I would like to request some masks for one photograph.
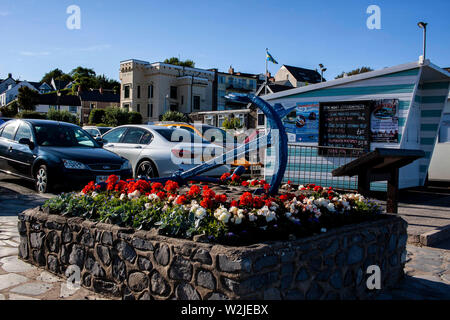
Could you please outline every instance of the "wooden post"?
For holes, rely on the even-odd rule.
[[[358,193],[364,196],[369,196],[370,192],[370,182],[368,169],[364,171],[360,171],[358,174]]]
[[[399,172],[399,168],[393,168],[390,173],[388,181],[387,180],[388,186],[387,191],[386,212],[389,213],[398,213],[398,195],[399,191],[398,190]]]

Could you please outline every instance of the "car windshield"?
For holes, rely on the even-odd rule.
[[[36,135],[37,144],[41,146],[71,147],[87,147],[96,148],[100,147],[90,135],[86,132],[80,128],[72,126],[57,124],[59,125],[51,124],[39,124],[34,126]]]
[[[207,141],[189,131],[184,129],[179,129],[165,128],[161,127],[163,128],[159,128],[153,129],[158,133],[165,139],[170,142],[188,142],[199,143],[207,144],[211,143]]]

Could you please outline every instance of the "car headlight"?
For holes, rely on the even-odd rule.
[[[87,168],[83,163],[71,160],[68,160],[64,159],[62,160],[65,168],[72,169],[87,169]]]
[[[130,169],[131,171],[132,167],[131,164],[128,160],[124,160],[126,161],[122,164],[121,169],[122,170],[126,170]]]

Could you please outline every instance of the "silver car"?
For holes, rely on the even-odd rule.
[[[104,148],[113,152],[129,160],[131,163],[135,177],[141,176],[145,176],[149,178],[156,177],[167,177],[180,170],[186,171],[218,156],[222,154],[223,148],[213,144],[186,130],[150,125],[125,125],[114,128],[102,136]],[[220,176],[226,172],[230,172],[231,168],[228,164],[224,164],[203,174],[209,176]]]
[[[111,127],[107,127],[89,126],[83,126],[82,128],[87,132],[94,138],[96,138],[100,137],[113,128]]]

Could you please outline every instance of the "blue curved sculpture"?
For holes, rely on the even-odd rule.
[[[168,180],[172,180],[184,185],[186,181],[197,181],[219,183],[219,179],[199,175],[222,165],[225,163],[229,163],[238,157],[244,156],[249,152],[268,145],[273,144],[274,134],[278,133],[278,149],[277,160],[275,166],[275,173],[271,181],[270,186],[269,193],[273,195],[277,193],[286,169],[288,154],[288,141],[285,129],[281,119],[291,112],[295,107],[285,109],[279,104],[271,105],[262,99],[252,94],[231,94],[224,97],[230,100],[245,103],[252,103],[258,107],[264,114],[268,122],[269,129],[267,134],[259,137],[249,142],[201,164],[189,170],[176,172],[171,177],[145,179],[152,182],[164,182]],[[244,168],[240,166],[232,173],[239,175],[243,172]]]

